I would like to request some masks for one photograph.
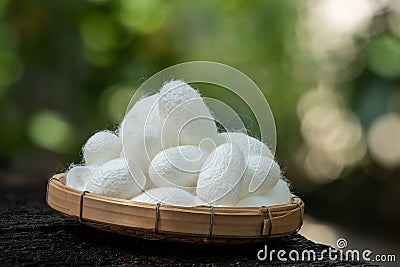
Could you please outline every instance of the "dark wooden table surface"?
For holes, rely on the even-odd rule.
[[[141,266],[166,265],[208,265],[212,266],[229,265],[242,265],[295,266],[372,266],[358,262],[346,262],[330,261],[328,257],[324,257],[321,261],[311,262],[307,261],[285,262],[278,261],[276,257],[271,261],[258,261],[257,252],[267,244],[268,250],[276,250],[284,249],[288,251],[295,249],[300,252],[306,249],[314,249],[319,255],[322,250],[329,248],[325,245],[317,244],[297,234],[285,238],[269,240],[262,244],[234,246],[210,246],[168,242],[145,240],[106,232],[88,227],[63,216],[52,210],[45,204],[45,196],[46,184],[44,180],[25,180],[18,182],[0,176],[0,266],[21,265],[137,265]]]

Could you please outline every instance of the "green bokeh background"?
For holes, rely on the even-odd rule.
[[[397,204],[400,193],[399,161],[386,162],[372,153],[368,142],[371,126],[377,118],[389,113],[396,117],[388,129],[393,129],[392,140],[378,140],[378,145],[390,143],[399,145],[398,116],[400,109],[400,9],[389,5],[376,10],[362,26],[350,33],[331,35],[324,39],[316,39],[319,33],[329,32],[329,26],[322,24],[308,28],[310,12],[318,1],[196,1],[122,0],[60,1],[44,0],[14,1],[0,0],[0,175],[13,174],[46,177],[55,172],[65,170],[71,162],[79,163],[81,159],[80,147],[90,135],[101,129],[115,129],[123,116],[130,97],[145,79],[166,67],[187,61],[204,60],[220,62],[236,68],[248,75],[263,91],[275,116],[278,137],[276,155],[288,178],[293,181],[294,190],[306,200],[308,213],[320,219],[334,222],[353,231],[369,232],[371,236],[380,236],[397,243],[399,216]],[[311,104],[336,108],[343,120],[357,126],[363,137],[359,141],[365,143],[362,155],[350,164],[315,165],[321,169],[314,173],[308,166],[314,166],[308,153],[315,150],[321,153],[310,138],[302,118],[301,106],[309,111]],[[307,102],[305,95],[320,87],[329,88],[318,101]],[[313,127],[323,126],[327,117],[321,113]],[[333,46],[331,42],[350,40],[351,45]],[[334,149],[321,155],[333,155]],[[338,129],[339,139],[345,131]],[[332,131],[337,128],[333,122]]]

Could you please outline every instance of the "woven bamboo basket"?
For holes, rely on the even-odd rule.
[[[211,206],[181,207],[166,205],[144,203],[102,196],[76,190],[65,185],[65,173],[55,175],[48,181],[46,202],[51,208],[84,224],[107,231],[149,239],[179,241],[184,242],[214,244],[241,244],[262,242],[269,238],[283,237],[296,232],[301,228],[303,220],[304,204],[300,198],[293,195],[291,204],[256,207],[215,207]]]

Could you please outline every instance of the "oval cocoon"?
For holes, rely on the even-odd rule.
[[[275,158],[268,146],[262,142],[258,140],[243,133],[237,132],[223,132],[219,134],[219,139],[221,143],[229,143],[231,142],[239,146],[245,156],[246,160],[250,157],[255,156],[263,156],[271,158]]]
[[[194,196],[188,192],[182,189],[174,187],[159,187],[150,189],[143,193],[131,199],[135,201],[153,204],[160,203],[169,205],[190,207],[195,206]]]
[[[245,172],[244,172],[242,185],[241,189],[240,198],[258,195],[263,195],[274,186],[281,177],[281,171],[279,165],[272,159],[267,157],[261,156],[254,156],[248,158]]]
[[[85,191],[88,183],[90,179],[92,179],[93,175],[94,167],[84,166],[75,166],[68,170],[66,178],[66,185],[77,190],[81,191]]]
[[[287,182],[282,179],[279,179],[276,185],[271,189],[263,195],[253,196],[244,198],[237,203],[236,206],[244,207],[263,206],[267,206],[283,204],[287,204],[291,203],[291,193]]]
[[[235,204],[239,198],[241,182],[241,178],[245,169],[245,160],[243,154],[238,146],[232,143],[219,145],[208,157],[204,163],[201,171],[199,175],[196,192],[199,197],[211,204],[231,206]]]
[[[208,151],[203,148],[196,146],[185,145],[185,146],[172,147],[158,153],[153,159],[149,168],[149,176],[153,184],[157,187],[179,186],[190,187],[196,187],[197,179],[203,164],[209,154]]]
[[[112,197],[124,199],[129,199],[139,194],[144,186],[146,182],[146,178],[143,173],[139,169],[135,170],[134,174],[137,174],[133,177],[124,158],[118,158],[108,162],[103,165],[97,170],[94,173],[93,178],[89,182],[87,186],[87,190],[91,193]]]
[[[123,156],[128,159],[129,162],[135,162],[141,169],[144,174],[147,175],[149,166],[152,159],[156,154],[162,150],[161,141],[160,120],[159,120],[157,103],[158,99],[158,94],[154,94],[139,101],[129,110],[120,126],[123,146]]]
[[[160,91],[159,112],[160,116],[163,120],[162,135],[162,139],[164,147],[168,147],[182,145],[202,145],[210,152],[214,149],[218,134],[216,125],[214,119],[199,93],[186,83],[180,80],[174,80],[164,84]],[[214,142],[200,142],[204,139],[209,139]]]
[[[121,150],[121,142],[120,138],[113,133],[109,131],[101,131],[96,133],[87,140],[83,147],[83,154],[84,162],[88,165],[100,165],[112,159],[119,157]]]

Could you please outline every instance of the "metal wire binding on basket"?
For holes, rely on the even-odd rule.
[[[301,205],[297,202],[295,202],[293,201],[294,197],[292,199],[292,203],[297,205],[300,210],[300,222],[299,226],[296,230],[295,232],[297,233],[301,228],[303,224],[303,211]]]
[[[83,219],[82,215],[83,211],[83,200],[86,193],[89,193],[89,191],[83,191],[80,198],[80,205],[79,220],[80,222],[84,222]]]
[[[215,210],[214,206],[210,205],[211,216],[210,217],[209,235],[209,237],[207,238],[211,239],[212,237],[213,230],[214,226],[214,222]]]
[[[235,243],[239,244],[264,241],[265,239],[289,235],[298,231],[303,223],[304,204],[299,197],[292,197],[292,204],[256,207],[216,207],[212,206],[182,207],[163,205],[161,203],[151,204],[112,198],[91,194],[87,191],[80,192],[65,185],[65,174],[58,174],[49,179],[47,186],[46,200],[50,207],[87,225],[108,231],[129,235],[137,236],[145,239],[158,240],[163,239],[187,242],[215,244]],[[161,219],[161,208],[163,215]]]
[[[161,203],[158,202],[156,205],[156,210],[155,208],[156,213],[154,214],[156,214],[155,218],[155,222],[154,233],[157,234],[158,234],[158,228],[159,214],[159,210]]]
[[[272,218],[271,213],[269,208],[265,206],[261,206],[262,213],[263,219],[263,225],[261,229],[261,235],[266,237],[267,239],[270,238],[272,231]],[[267,221],[266,215],[268,215],[269,226],[268,230],[268,234],[266,236],[265,234],[266,223]],[[265,213],[265,208],[268,211],[266,212]]]

